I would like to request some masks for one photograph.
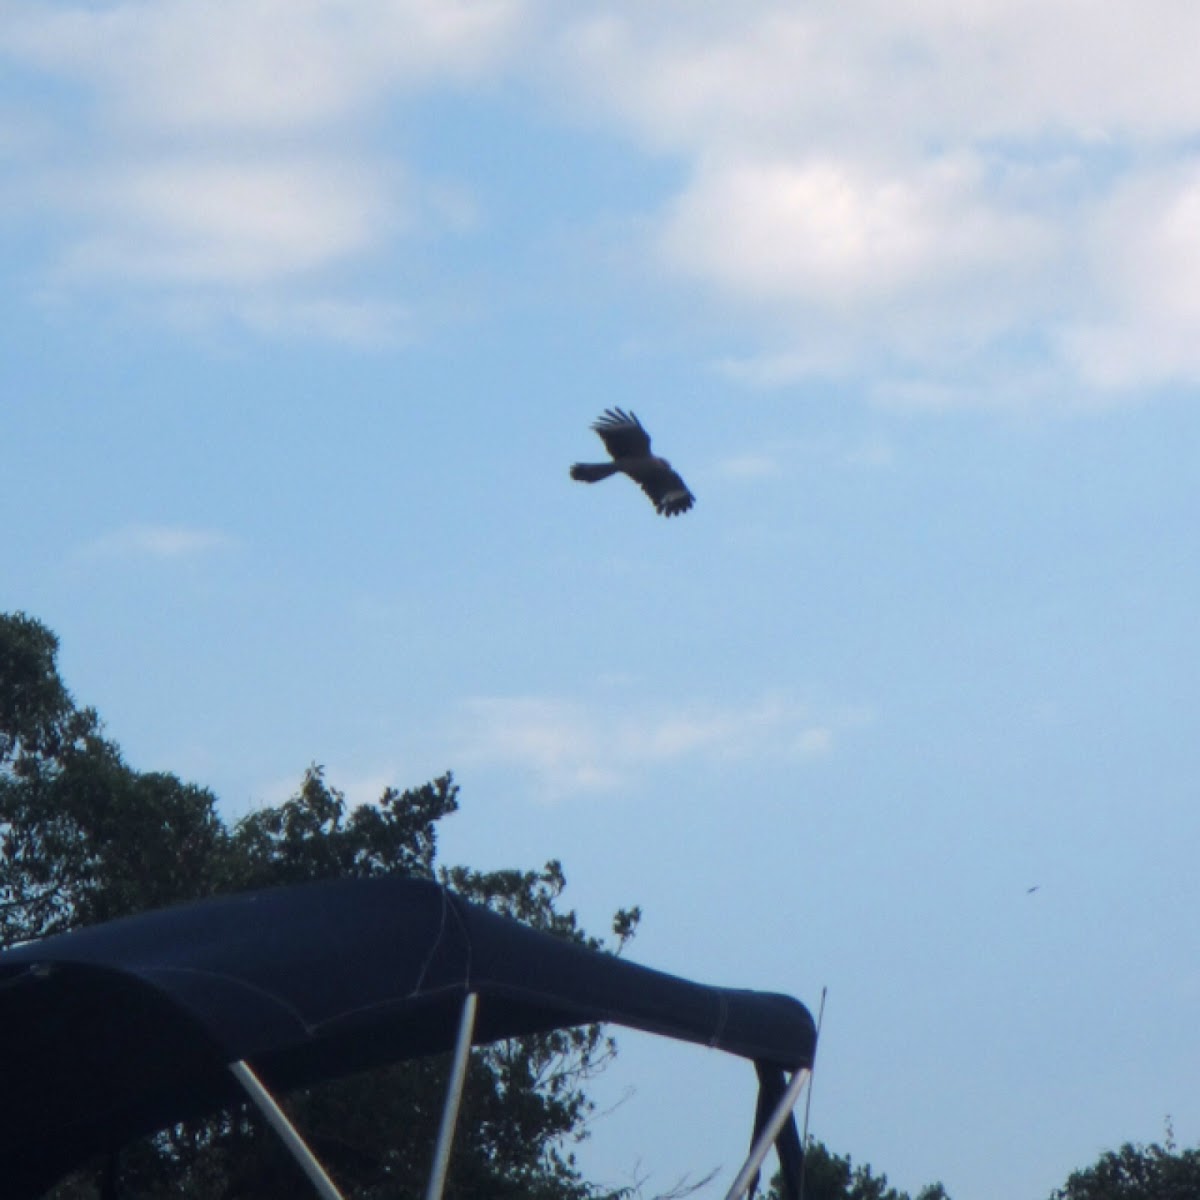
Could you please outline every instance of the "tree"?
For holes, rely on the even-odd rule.
[[[1117,1151],[1106,1151],[1093,1166],[1071,1174],[1064,1186],[1054,1191],[1050,1200],[1193,1200],[1200,1195],[1200,1149],[1178,1151],[1169,1132],[1165,1144],[1136,1145],[1127,1143]]]
[[[64,746],[88,731],[95,723],[95,713],[78,711],[58,676],[55,661],[59,642],[54,634],[38,622],[22,613],[4,617],[0,638],[0,766],[21,776],[40,758],[52,756]]]
[[[78,708],[56,672],[57,637],[37,621],[20,614],[0,617],[0,945],[224,891],[337,877],[400,873],[443,880],[469,898],[554,934],[619,953],[641,917],[636,907],[615,914],[612,945],[583,931],[574,913],[559,908],[566,878],[557,860],[538,870],[485,873],[437,864],[437,822],[458,809],[458,789],[449,773],[414,790],[387,789],[376,804],[350,808],[319,766],[310,766],[296,795],[227,827],[211,793],[165,773],[139,773],[126,764],[93,710]],[[446,1195],[459,1200],[476,1197],[589,1200],[603,1194],[581,1178],[570,1149],[585,1133],[592,1106],[584,1087],[616,1050],[599,1026],[512,1040],[474,1053]],[[359,1200],[420,1194],[436,1132],[449,1063],[442,1058],[399,1064],[290,1094],[286,1106],[346,1191]],[[126,1149],[120,1167],[125,1188],[137,1197],[234,1200],[304,1189],[294,1166],[246,1107],[176,1127]],[[54,1200],[95,1197],[100,1164],[58,1185]]]
[[[875,1175],[868,1164],[854,1165],[850,1157],[837,1155],[828,1150],[821,1142],[813,1140],[808,1144],[805,1154],[803,1200],[910,1200],[908,1194],[889,1187],[886,1174]],[[940,1182],[925,1186],[918,1194],[915,1200],[950,1200]],[[779,1200],[782,1194],[776,1181],[772,1185],[768,1200]]]
[[[228,838],[210,793],[162,773],[139,774],[123,764],[118,747],[105,738],[95,710],[77,708],[56,670],[57,637],[37,622],[21,614],[0,617],[0,946],[211,893]]]

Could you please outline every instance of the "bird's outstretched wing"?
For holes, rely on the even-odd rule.
[[[627,473],[635,480],[654,504],[658,513],[668,518],[688,511],[693,506],[695,499],[680,475],[663,459],[649,458],[644,466],[640,464],[637,469],[627,469]]]
[[[627,413],[620,408],[606,410],[591,428],[601,437],[608,452],[614,459],[641,458],[649,455],[651,443],[650,437],[634,413]]]

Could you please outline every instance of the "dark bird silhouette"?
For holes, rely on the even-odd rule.
[[[601,438],[613,461],[608,463],[575,463],[570,470],[571,478],[581,482],[593,483],[622,472],[636,482],[655,505],[657,512],[667,517],[683,514],[693,506],[695,498],[682,479],[666,459],[652,455],[650,436],[635,415],[617,408],[607,410],[591,427]]]

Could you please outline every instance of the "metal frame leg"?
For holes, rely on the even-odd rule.
[[[478,1000],[477,993],[469,992],[466,996],[461,1016],[449,1083],[432,1167],[424,1200],[441,1200],[444,1188],[453,1138],[462,1096],[472,1040]]]
[[[268,1123],[279,1136],[323,1200],[345,1200],[342,1195],[271,1094],[264,1086],[247,1062],[241,1060],[230,1064],[229,1069],[263,1114]]]
[[[759,1170],[789,1115],[798,1101],[802,1090],[811,1075],[811,1071],[805,1067],[794,1072],[787,1088],[767,1123],[752,1147],[748,1158],[726,1196],[724,1200],[738,1200],[746,1192],[751,1180]]]

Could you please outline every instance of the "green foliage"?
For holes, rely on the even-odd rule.
[[[1200,1149],[1178,1151],[1169,1136],[1167,1145],[1124,1145],[1117,1151],[1106,1151],[1093,1166],[1072,1174],[1063,1187],[1054,1191],[1050,1200],[1193,1200],[1200,1195]]]
[[[231,883],[242,888],[286,885],[337,877],[365,877],[399,873],[432,879],[436,852],[436,821],[458,810],[458,790],[449,774],[404,793],[388,787],[375,805],[361,805],[348,812],[344,794],[327,784],[321,766],[308,768],[298,794],[278,807],[263,809],[244,818],[232,832],[230,861]]]
[[[805,1155],[803,1200],[910,1200],[910,1195],[888,1186],[886,1174],[875,1175],[868,1164],[854,1165],[850,1157],[835,1155],[820,1142],[814,1140],[809,1143]],[[950,1200],[940,1182],[926,1186],[918,1194],[915,1200]],[[776,1179],[768,1195],[768,1200],[780,1200],[782,1193]]]
[[[58,640],[52,632],[32,618],[20,613],[0,618],[4,624],[0,633],[0,770],[20,777],[35,769],[38,761],[54,758],[69,746],[93,731],[96,722],[95,714],[89,710],[78,711],[59,677],[56,667]]]
[[[56,636],[29,617],[0,617],[0,946],[207,894],[213,890],[229,842],[210,793],[165,774],[140,774],[125,766],[116,745],[105,738],[94,710],[78,709],[56,673]]]
[[[410,790],[387,789],[376,804],[351,807],[318,766],[308,768],[297,794],[282,804],[257,810],[230,828],[220,817],[212,794],[168,774],[138,772],[127,766],[92,710],[78,708],[56,673],[56,636],[28,616],[0,616],[0,946],[219,892],[332,878],[397,873],[442,880],[468,897],[543,930],[601,949],[621,950],[641,916],[635,907],[614,915],[612,947],[582,930],[574,913],[559,908],[566,878],[556,860],[540,870],[485,873],[437,864],[437,822],[458,809],[458,790],[449,774]],[[474,1052],[446,1195],[454,1200],[478,1197],[590,1200],[603,1194],[582,1179],[571,1153],[593,1109],[583,1087],[616,1051],[613,1041],[596,1026],[518,1039]],[[403,1063],[289,1094],[286,1107],[348,1195],[363,1200],[420,1195],[427,1175],[449,1068],[445,1057]],[[308,1189],[295,1167],[255,1117],[243,1108],[175,1128],[124,1150],[121,1166],[123,1188],[145,1200],[239,1200]],[[100,1163],[59,1184],[53,1200],[93,1200],[104,1167]]]

